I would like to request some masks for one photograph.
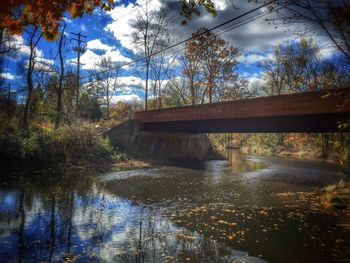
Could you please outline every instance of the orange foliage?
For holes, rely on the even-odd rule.
[[[310,141],[310,136],[306,135],[308,134],[289,133],[291,134],[287,134],[287,136],[285,138],[285,143],[291,145],[297,146],[304,145],[308,144]]]
[[[111,114],[114,118],[122,120],[125,119],[131,118],[132,114],[132,108],[130,104],[126,102],[122,101],[118,101],[110,110]]]
[[[48,40],[54,40],[60,35],[58,30],[65,12],[69,12],[70,16],[73,18],[84,15],[84,13],[91,14],[94,8],[99,7],[104,10],[110,10],[114,2],[113,0],[34,0],[0,0],[0,27],[8,29],[12,34],[21,34],[25,26],[32,25],[39,26],[42,30],[44,37]]]

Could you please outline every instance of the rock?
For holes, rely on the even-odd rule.
[[[341,194],[350,194],[350,188],[344,188],[339,191]]]
[[[330,185],[326,187],[324,187],[324,191],[329,192],[335,191],[334,190],[338,187],[335,185]]]
[[[340,188],[344,188],[345,186],[345,182],[342,178],[338,183],[338,187]]]
[[[345,200],[338,197],[333,197],[330,202],[331,202],[332,207],[333,207],[337,209],[343,210],[346,209],[347,205],[347,204]]]

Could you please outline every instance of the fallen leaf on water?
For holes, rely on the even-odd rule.
[[[238,224],[236,223],[232,223],[222,220],[218,220],[217,222],[221,224],[223,224],[231,226],[235,226]]]
[[[262,210],[258,213],[265,216],[267,216],[270,214],[266,211]]]

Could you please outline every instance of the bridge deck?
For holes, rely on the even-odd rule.
[[[134,113],[134,119],[138,120],[141,125],[141,129],[146,131],[189,132],[315,132],[338,131],[339,122],[347,122],[350,118],[350,88],[333,91],[322,91],[266,97],[247,99],[225,102],[162,109],[138,112]],[[349,127],[345,127],[342,131],[350,131]]]

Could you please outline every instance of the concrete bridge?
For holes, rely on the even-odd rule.
[[[339,124],[343,123],[350,122],[350,88],[328,91],[320,91],[286,95],[237,100],[235,101],[179,107],[145,111],[135,113],[134,118],[139,124],[139,131],[158,132],[174,132],[207,133],[238,132],[236,133],[276,132],[350,132],[350,126],[339,128]]]

